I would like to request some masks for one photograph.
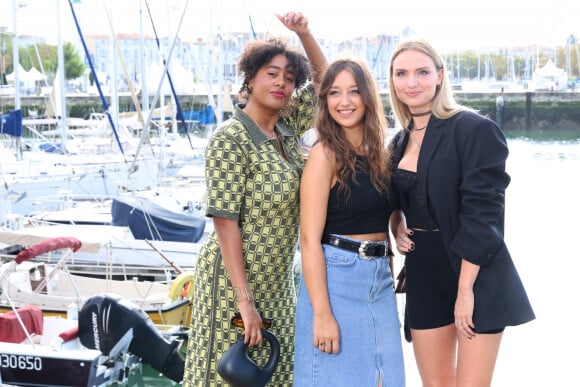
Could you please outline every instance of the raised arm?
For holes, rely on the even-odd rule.
[[[308,18],[300,12],[288,12],[281,15],[276,15],[279,20],[290,30],[296,33],[299,38],[309,60],[312,74],[312,83],[317,92],[322,78],[322,75],[328,64],[327,60],[319,44],[309,29],[309,25]]]

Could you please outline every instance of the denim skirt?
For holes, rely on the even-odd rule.
[[[329,245],[323,245],[326,263],[327,283],[332,311],[339,325],[340,331],[340,352],[336,354],[329,354],[319,350],[313,343],[313,310],[303,277],[301,277],[297,300],[294,381],[294,386],[302,387],[325,386],[358,386],[371,387],[378,386],[379,377],[384,387],[405,387],[405,375],[402,348],[401,332],[391,272],[388,258],[378,258],[370,260],[363,260],[358,253],[351,252]]]

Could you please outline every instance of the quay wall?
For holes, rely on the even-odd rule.
[[[580,92],[554,91],[530,92],[511,92],[507,91],[503,93],[504,102],[503,117],[500,125],[504,130],[556,129],[563,130],[580,129]],[[477,110],[483,114],[498,122],[498,113],[495,102],[498,93],[478,93],[457,91],[455,94],[458,101]],[[92,112],[103,112],[99,95],[67,95],[67,114],[71,117],[87,117]],[[43,114],[49,98],[45,96],[21,96],[21,104],[24,118],[28,116],[29,110],[36,110],[39,115]],[[207,95],[181,95],[179,99],[182,110],[194,110],[204,108],[207,104]],[[119,112],[135,110],[129,95],[119,95]],[[13,97],[0,96],[0,106],[4,113],[12,109],[14,102]],[[382,97],[386,116],[392,117],[388,95],[383,92]],[[170,98],[166,96],[166,103],[170,102]]]
[[[576,92],[503,92],[503,98],[504,102],[503,119],[498,116],[500,113],[496,107],[496,101],[497,93],[483,93],[463,92],[457,91],[455,95],[457,100],[462,104],[473,108],[497,122],[505,130],[530,130],[534,129],[551,130],[580,130],[580,93]],[[390,112],[390,104],[387,95],[383,95],[383,102],[388,115]]]

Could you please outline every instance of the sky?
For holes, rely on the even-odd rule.
[[[255,31],[288,34],[274,14],[289,11],[301,11],[309,18],[311,30],[317,37],[341,40],[361,36],[374,36],[378,34],[399,34],[407,27],[442,50],[487,49],[510,46],[564,46],[570,34],[580,37],[580,0],[554,0],[539,4],[528,0],[488,0],[476,3],[484,5],[479,7],[462,0],[424,0],[402,1],[358,0],[124,0],[76,0],[76,12],[84,35],[97,34],[140,32],[139,11],[141,3],[145,18],[143,30],[147,34],[154,34],[147,10],[148,4],[158,36],[174,36],[179,27],[179,37],[185,40],[206,38],[214,32],[250,32],[250,18]],[[64,41],[79,39],[68,0],[1,0],[0,26],[13,31],[13,3],[17,4],[16,33],[43,37],[50,43],[55,44],[60,33]],[[105,10],[109,10],[111,26]],[[58,7],[61,12],[58,18]]]

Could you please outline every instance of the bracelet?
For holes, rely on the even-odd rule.
[[[254,297],[252,292],[248,284],[243,285],[243,289],[239,286],[234,286],[233,289],[235,297],[235,299],[238,304],[241,303],[246,300],[250,302],[254,300]]]

